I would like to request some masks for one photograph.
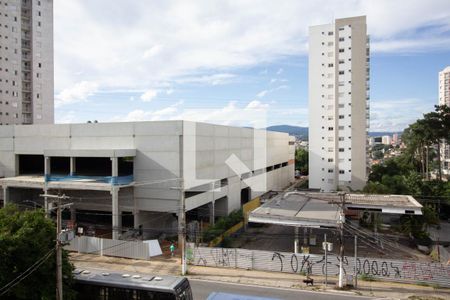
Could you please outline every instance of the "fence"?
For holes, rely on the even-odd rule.
[[[217,267],[240,268],[251,270],[271,271],[303,274],[320,275],[337,276],[339,272],[339,264],[340,258],[332,254],[327,255],[327,259],[322,255],[293,254],[294,253],[251,250],[232,248],[226,248],[188,247],[187,257],[189,264],[202,266]],[[445,265],[438,263],[420,263],[413,261],[390,260],[381,258],[367,258],[359,257],[356,262],[356,270],[359,275],[364,275],[380,279],[384,281],[391,281],[437,285],[445,287],[450,287],[450,266]],[[344,269],[344,274],[354,275],[355,262],[354,257],[344,257],[343,263]]]
[[[80,253],[84,253],[97,254],[103,256],[111,256],[145,260],[149,259],[149,244],[138,241],[129,241],[105,239],[94,237],[83,236],[79,237],[76,237],[67,245],[63,248],[70,251],[76,251]]]
[[[446,265],[450,265],[450,254],[449,252],[450,248],[448,249],[444,247],[441,245],[439,245],[439,256],[440,262]]]

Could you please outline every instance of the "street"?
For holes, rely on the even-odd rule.
[[[335,293],[326,293],[291,289],[267,287],[241,284],[227,283],[222,283],[218,282],[192,279],[189,279],[193,292],[193,296],[195,300],[202,300],[207,299],[208,295],[213,292],[222,292],[255,296],[266,297],[270,297],[278,299],[295,300],[307,299],[310,300],[326,300],[331,299],[335,300],[342,299],[375,299],[368,297],[355,296],[346,293],[341,294],[337,292]]]

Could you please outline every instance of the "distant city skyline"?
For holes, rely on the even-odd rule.
[[[200,2],[188,3],[170,1],[163,4],[140,1],[125,7],[119,2],[69,0],[55,3],[55,118],[57,123],[84,122],[88,120],[109,121],[183,119],[221,123],[244,107],[267,111],[267,125],[285,124],[308,127],[308,55],[308,26],[328,23],[333,19],[366,14],[371,43],[371,131],[400,131],[428,111],[432,110],[438,99],[437,82],[438,72],[450,63],[450,3],[446,1],[334,1],[322,6],[313,1],[285,1],[283,5],[269,1],[212,4]],[[202,113],[205,108],[210,109],[214,114]]]

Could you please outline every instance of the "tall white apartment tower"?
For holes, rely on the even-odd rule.
[[[0,125],[15,124],[45,124],[54,122],[54,77],[53,54],[53,0],[0,0]]]
[[[450,66],[447,67],[439,73],[439,105],[445,105],[450,106]],[[441,158],[442,168],[443,174],[450,175],[450,146],[447,142],[441,144]]]
[[[370,60],[369,39],[367,33],[366,16],[335,19],[334,24],[329,24],[310,27],[309,50],[309,187],[323,191],[335,191],[339,188],[345,190],[359,190],[363,188],[366,182],[367,166],[367,135],[369,124],[369,64]]]

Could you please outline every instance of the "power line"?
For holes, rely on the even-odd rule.
[[[1,292],[0,296],[2,296],[7,293],[7,292],[26,278],[39,268],[51,255],[55,248],[53,248],[46,254],[42,257],[26,270],[10,282],[1,288],[0,291]]]

